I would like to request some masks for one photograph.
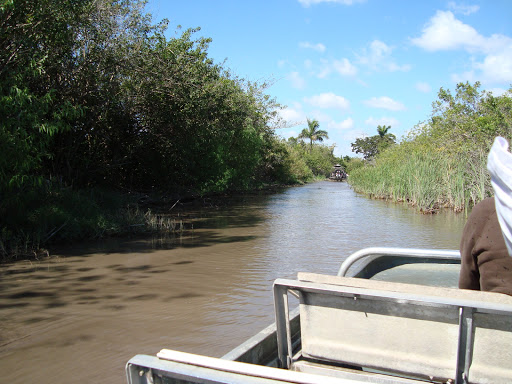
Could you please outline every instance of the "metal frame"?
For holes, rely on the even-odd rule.
[[[278,362],[280,367],[288,369],[292,362],[291,338],[289,322],[288,295],[289,291],[312,293],[320,293],[359,300],[363,299],[386,301],[401,304],[405,303],[440,308],[450,308],[457,307],[459,311],[459,332],[455,384],[465,384],[469,375],[469,369],[471,361],[473,329],[473,315],[477,313],[504,314],[512,317],[512,306],[508,305],[478,301],[398,292],[323,284],[284,279],[279,279],[274,282],[273,288],[277,330],[278,356]]]
[[[403,258],[404,263],[411,260],[431,262],[435,261],[460,262],[459,251],[442,250],[406,249],[396,248],[373,247],[360,250],[349,256],[339,267],[345,277],[350,269],[350,276],[357,276],[360,271],[366,268],[369,263],[383,257],[398,256],[397,258]],[[223,356],[222,359],[238,361],[251,362],[257,360],[260,364],[264,362],[271,366],[275,366],[276,360],[274,352],[277,348],[275,341],[274,334],[276,330],[276,323],[271,324],[271,325]],[[294,310],[290,310],[291,334],[300,333],[299,318],[299,308],[295,308]],[[300,344],[300,336],[298,337],[292,337],[292,348],[295,348],[295,344]],[[352,268],[354,263],[366,258],[364,262]],[[262,346],[257,351],[253,350],[255,345]],[[254,355],[255,353],[263,355],[256,357]],[[271,357],[263,356],[266,353]]]
[[[378,258],[383,257],[396,256],[419,261],[430,259],[449,261],[456,262],[460,262],[460,252],[456,250],[443,250],[425,249],[403,248],[381,247],[373,247],[362,249],[350,255],[341,265],[337,275],[345,277],[352,266],[358,261],[367,258],[364,264],[360,265],[357,271],[353,272],[350,276],[354,276],[368,264]]]
[[[229,383],[262,384],[276,383],[287,384],[360,384],[360,381],[353,379],[341,379],[319,375],[297,372],[221,359],[170,350],[162,350],[157,356],[137,355],[128,361],[126,365],[126,375],[128,384],[155,384],[165,382],[223,384]]]

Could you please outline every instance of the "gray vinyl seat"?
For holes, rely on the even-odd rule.
[[[353,365],[419,379],[477,383],[512,383],[512,297],[501,294],[370,280],[306,273],[299,273],[297,281],[276,281],[277,286],[286,286],[300,295],[301,359],[294,359],[291,369],[307,371],[308,361]]]

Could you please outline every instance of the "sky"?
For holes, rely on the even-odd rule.
[[[378,125],[387,125],[399,140],[418,124],[427,120],[432,112],[432,106],[441,87],[454,91],[458,82],[482,83],[481,89],[499,95],[512,87],[512,0],[463,1],[408,0],[149,0],[146,10],[152,14],[155,22],[165,18],[169,19],[168,38],[179,36],[178,25],[183,29],[201,27],[194,36],[212,38],[207,55],[238,76],[252,81],[267,82],[272,85],[265,91],[284,107],[279,114],[286,122],[286,127],[275,130],[282,138],[297,137],[307,125],[307,119],[316,119],[330,137],[323,144],[335,146],[334,153],[338,156],[355,156],[350,147],[356,138],[376,135]]]

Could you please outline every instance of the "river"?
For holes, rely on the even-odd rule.
[[[241,197],[226,207],[214,207],[192,213],[194,229],[172,238],[112,240],[78,245],[61,250],[47,259],[36,261],[21,261],[0,267],[0,355],[1,383],[90,383],[94,382],[125,383],[124,367],[127,360],[139,353],[152,355],[165,348],[216,356],[221,356],[274,321],[271,284],[277,277],[294,278],[298,271],[336,274],[342,261],[354,251],[370,246],[388,246],[443,249],[457,249],[465,220],[464,215],[447,212],[426,216],[405,205],[368,199],[353,192],[347,184],[327,181],[287,189],[275,194]]]

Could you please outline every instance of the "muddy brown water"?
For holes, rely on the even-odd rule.
[[[342,261],[354,251],[371,246],[389,246],[444,249],[457,249],[465,219],[464,215],[445,212],[434,215],[423,215],[405,205],[367,199],[354,193],[346,183],[319,182],[269,195],[243,197],[226,207],[205,209],[194,213],[194,229],[176,237],[109,241],[77,245],[39,261],[22,261],[0,267],[0,383],[90,383],[94,382],[125,383],[124,365],[135,354],[156,354],[162,347],[219,357],[274,321],[271,286],[276,277],[293,278],[300,271],[336,274]]]

